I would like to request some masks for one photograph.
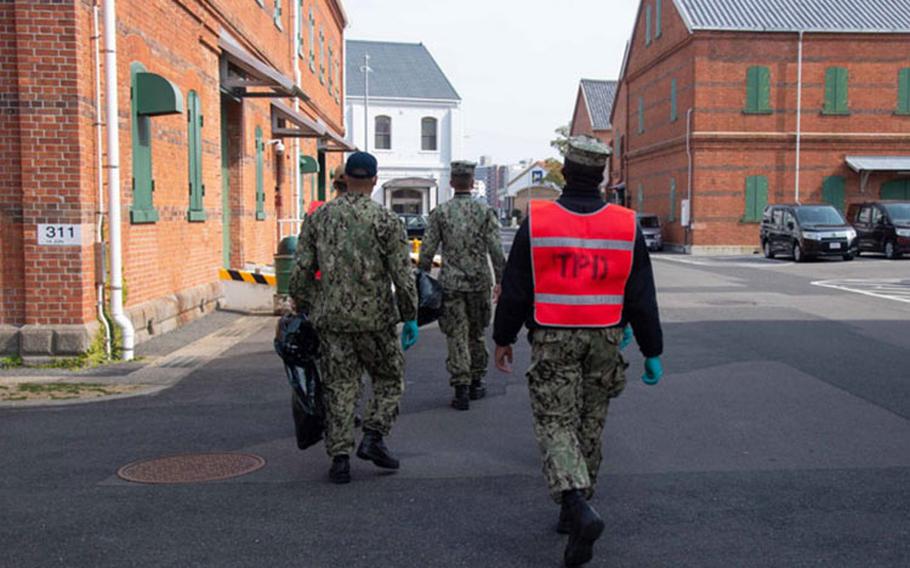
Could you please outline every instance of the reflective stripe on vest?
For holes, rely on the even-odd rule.
[[[535,319],[538,324],[549,327],[569,327],[594,328],[615,326],[621,322],[625,288],[631,273],[636,234],[636,216],[634,211],[615,205],[608,205],[591,214],[572,213],[557,203],[545,201],[532,201],[530,208],[530,235],[535,297]]]

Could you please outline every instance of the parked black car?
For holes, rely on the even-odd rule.
[[[409,239],[422,239],[425,233],[427,226],[427,219],[423,215],[405,214],[399,214],[399,216],[405,224],[407,235]]]
[[[858,253],[867,252],[882,253],[889,259],[896,259],[906,253],[910,253],[910,202],[884,201],[856,204],[851,205],[848,209],[847,219],[853,224],[858,236]]]
[[[656,215],[639,213],[637,217],[649,251],[663,251],[662,232],[660,218]]]
[[[852,260],[856,253],[856,231],[846,221],[841,213],[831,205],[773,205],[765,208],[760,231],[761,244],[764,254],[767,258],[773,258],[778,255],[792,256],[796,262],[802,262],[811,258],[839,256],[846,260]]]

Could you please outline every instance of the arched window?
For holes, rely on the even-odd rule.
[[[387,116],[377,116],[375,119],[375,148],[381,150],[386,150],[391,149],[391,117]]]
[[[421,122],[422,137],[421,138],[421,149],[424,151],[437,151],[438,147],[437,140],[438,122],[436,118],[428,117],[424,117]]]

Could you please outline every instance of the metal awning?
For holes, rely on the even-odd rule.
[[[399,178],[391,180],[382,185],[383,189],[390,189],[394,190],[405,189],[428,189],[436,187],[438,185],[435,179],[429,178],[419,178],[414,177],[410,178]]]
[[[861,193],[865,193],[869,178],[872,173],[881,172],[891,172],[910,173],[910,156],[846,156],[846,164],[854,171],[860,174],[860,187]]]
[[[326,152],[355,152],[358,150],[356,146],[352,144],[342,137],[330,129],[326,128],[326,135],[321,139],[320,149]]]
[[[276,138],[321,138],[327,134],[326,128],[317,122],[279,101],[273,101],[271,105],[271,125],[272,135]]]
[[[241,46],[238,41],[226,31],[222,31],[219,37],[219,45],[224,55],[221,59],[221,85],[237,97],[295,97],[305,100],[310,99],[292,80],[268,64],[257,58]],[[251,92],[250,88],[263,88],[268,90]]]
[[[846,164],[853,170],[858,173],[865,172],[910,172],[910,156],[846,156]]]

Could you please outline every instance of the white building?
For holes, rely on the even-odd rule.
[[[379,182],[373,196],[374,200],[399,213],[425,214],[451,197],[450,178],[450,162],[461,158],[463,133],[460,97],[429,52],[422,44],[410,44],[364,41],[346,41],[346,120],[348,140],[359,147],[374,154],[379,162]],[[365,74],[362,70],[369,62],[369,88],[365,98]]]

